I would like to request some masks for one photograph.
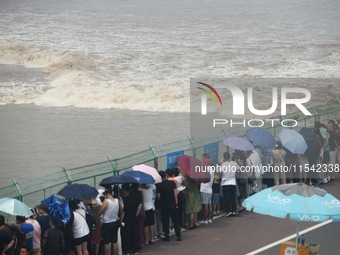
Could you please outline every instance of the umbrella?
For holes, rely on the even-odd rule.
[[[283,146],[291,152],[295,154],[304,154],[307,149],[307,144],[304,139],[303,136],[293,129],[283,128],[279,134],[277,135],[280,139]]]
[[[143,184],[154,184],[155,182],[154,178],[150,175],[143,172],[139,171],[128,170],[122,174],[122,176],[126,176],[134,178],[138,183]]]
[[[69,221],[71,217],[69,205],[66,201],[60,198],[53,195],[49,197],[40,202],[48,205],[48,209],[49,215],[53,217],[57,217],[64,225]]]
[[[305,153],[306,156],[311,159],[315,159],[319,156],[320,152],[320,141],[318,137],[313,131],[311,128],[302,127],[299,133],[302,135],[308,147]]]
[[[280,185],[270,188],[265,189],[257,193],[246,199],[243,203],[247,210],[252,210],[256,213],[273,216],[273,217],[284,218],[289,215],[291,220],[300,221],[312,221],[317,222],[324,221],[331,219],[334,221],[340,221],[340,201],[324,190],[301,183],[297,183],[293,184],[288,184]],[[297,228],[297,239],[298,237],[298,226]]]
[[[276,143],[274,136],[268,131],[266,129],[258,127],[254,127],[249,129],[248,129],[245,134],[245,135],[249,140],[250,141],[262,148],[265,149],[271,149],[275,147]]]
[[[6,197],[0,199],[0,211],[10,214],[10,215],[21,216],[29,217],[29,216],[33,215],[32,211],[31,210],[27,205],[20,201],[16,199],[10,198],[6,198]]]
[[[210,175],[208,171],[206,170],[207,166],[202,162],[195,158],[187,155],[183,155],[179,157],[178,158],[178,162],[179,168],[183,171],[185,175],[198,182],[205,183],[209,182],[210,180]]]
[[[121,175],[117,175],[115,176],[111,176],[103,179],[99,184],[99,185],[104,187],[109,186],[113,184],[117,184],[134,183],[138,183],[138,182],[135,178],[128,176]]]
[[[68,185],[61,189],[57,194],[66,198],[82,200],[87,200],[92,198],[96,198],[97,194],[98,196],[98,191],[93,187],[90,186],[86,184],[80,184],[75,183]]]
[[[133,170],[137,170],[145,173],[150,175],[154,178],[155,182],[156,183],[160,183],[162,182],[162,178],[161,177],[156,169],[150,166],[143,164],[139,164],[141,165],[136,165],[132,167]]]
[[[254,148],[254,146],[247,140],[241,137],[230,137],[228,138],[223,140],[223,143],[231,148],[236,150],[247,151],[252,151]]]

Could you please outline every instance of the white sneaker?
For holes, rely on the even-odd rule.
[[[212,223],[212,222],[211,218],[209,221],[208,219],[208,223]]]
[[[208,224],[208,221],[203,221],[203,224]]]

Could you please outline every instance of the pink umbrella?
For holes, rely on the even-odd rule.
[[[136,165],[132,167],[133,170],[143,172],[150,175],[154,178],[156,184],[157,183],[161,183],[162,181],[162,179],[157,170],[154,168],[144,164],[139,164],[141,165]]]
[[[206,170],[207,166],[204,163],[197,159],[191,156],[187,155],[183,155],[179,157],[178,158],[178,163],[179,167],[184,174],[194,180],[201,183],[206,183],[210,181],[210,173]]]

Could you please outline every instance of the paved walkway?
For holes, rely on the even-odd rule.
[[[221,217],[214,220],[212,224],[206,225],[200,225],[194,230],[187,230],[182,233],[182,241],[178,243],[173,235],[170,242],[158,241],[153,245],[143,248],[139,253],[147,255],[151,254],[174,255],[194,255],[217,254],[244,255],[296,233],[297,222],[286,219],[281,219],[245,211],[234,217]],[[305,234],[306,243],[316,243],[320,244],[320,255],[340,255],[340,244],[339,240],[340,232],[340,222],[333,222],[322,227]],[[340,180],[336,180],[320,186],[339,199],[340,199]],[[277,246],[259,253],[261,255],[279,255],[279,244]],[[319,223],[301,222],[299,226],[300,231],[316,225]]]

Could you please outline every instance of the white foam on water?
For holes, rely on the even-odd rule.
[[[5,91],[0,89],[0,104],[14,103],[33,103],[38,105],[79,107],[105,109],[113,108],[162,112],[189,112],[190,77],[225,78],[252,78],[295,77],[318,78],[339,77],[340,71],[339,16],[336,10],[340,3],[321,5],[307,1],[298,2],[290,0],[283,5],[266,0],[261,0],[260,3],[225,1],[220,0],[212,1],[162,1],[162,4],[140,1],[102,1],[100,5],[95,5],[90,1],[82,1],[81,6],[76,2],[61,1],[42,5],[40,1],[33,0],[28,4],[20,1],[4,5],[0,10],[0,28],[3,33],[0,38],[0,63],[22,65],[28,68],[42,68],[47,81],[23,81],[13,80],[14,86],[7,86],[0,76],[0,87],[6,87]]]

